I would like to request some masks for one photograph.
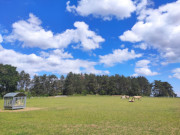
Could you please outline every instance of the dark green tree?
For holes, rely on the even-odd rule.
[[[31,83],[32,85],[31,90],[30,90],[32,95],[35,96],[43,95],[42,88],[40,81],[40,77],[36,75],[35,75]]]
[[[137,77],[137,79],[140,87],[140,91],[141,95],[146,96],[150,96],[151,94],[151,92],[152,86],[146,78],[142,76],[141,76]]]
[[[98,88],[98,93],[101,95],[107,95],[108,94],[108,90],[109,78],[107,75],[103,75],[101,76],[97,76]]]
[[[46,84],[48,84],[47,88],[48,94],[48,96],[53,96],[57,95],[59,91],[57,90],[59,90],[58,85],[58,79],[56,75],[49,75],[48,77],[47,75]]]
[[[87,90],[89,94],[98,94],[98,86],[97,79],[95,74],[91,74],[87,75],[86,73],[85,77],[86,79],[86,90]]]
[[[84,89],[85,89],[84,76],[83,74],[74,74],[74,80],[73,84],[75,93],[77,94],[81,94]]]
[[[117,93],[116,84],[115,77],[114,76],[110,76],[109,79],[108,88],[108,92],[107,90],[108,95],[116,95]]]
[[[140,86],[138,82],[138,79],[134,77],[132,77],[131,80],[131,89],[129,95],[131,96],[138,95],[142,95]]]
[[[73,95],[75,91],[74,88],[73,84],[74,82],[74,76],[72,72],[68,73],[68,74],[65,80],[64,89],[63,94],[66,95]]]
[[[7,93],[9,92],[13,92],[17,90],[17,83],[19,79],[19,76],[17,70],[16,72],[16,67],[10,65],[6,65],[0,64],[0,95],[2,96]]]
[[[153,84],[152,92],[153,96],[158,97],[163,96],[176,97],[177,96],[174,92],[172,88],[174,88],[167,82],[162,82],[159,80],[155,80]]]

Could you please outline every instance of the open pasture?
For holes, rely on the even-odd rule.
[[[180,98],[151,98],[143,97],[140,101],[130,102],[126,99],[122,99],[118,96],[73,96],[71,97],[60,97],[56,98],[52,97],[40,98],[35,98],[27,99],[27,108],[39,108],[37,109],[31,109],[28,111],[7,111],[3,112],[3,101],[4,100],[0,99],[0,134],[3,135],[52,135],[75,134],[79,135],[84,134],[100,134],[104,135],[115,134],[131,134],[135,135],[146,134],[178,135],[180,134]]]

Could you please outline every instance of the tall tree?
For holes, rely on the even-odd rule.
[[[74,89],[73,85],[74,81],[74,76],[72,72],[68,73],[68,74],[65,81],[63,94],[66,95],[73,95],[74,93]]]
[[[138,84],[138,79],[134,77],[132,77],[131,80],[131,90],[129,94],[129,95],[133,95],[131,96],[136,95],[141,95],[142,93],[141,94],[141,89],[139,83]]]
[[[110,76],[109,78],[108,89],[108,93],[107,91],[108,95],[116,95],[117,93],[116,85],[115,78],[114,76]]]
[[[102,75],[104,76],[97,76],[98,88],[98,93],[101,95],[107,95],[108,93],[107,94],[108,90],[109,78],[107,75]]]
[[[153,84],[152,92],[155,97],[164,96],[168,96],[172,97],[177,96],[174,92],[171,85],[167,82],[162,82],[159,80],[160,81],[156,80],[155,80]]]
[[[19,75],[18,88],[21,90],[29,91],[28,90],[31,80],[30,79],[30,76],[27,72],[26,74],[24,70],[20,72]]]
[[[96,78],[95,74],[88,74],[90,75],[86,75],[86,80],[87,78],[86,82],[87,80],[86,87],[86,88],[89,94],[98,94],[98,87],[97,78]]]
[[[53,96],[57,95],[59,91],[58,80],[57,76],[55,75],[49,75],[47,78],[46,84],[47,82],[48,86],[48,96]]]
[[[131,88],[131,78],[130,77],[126,77],[122,75],[121,78],[120,85],[122,93],[120,94],[125,95],[129,95]]]
[[[145,96],[150,96],[151,94],[151,92],[152,86],[146,78],[142,76],[138,76],[140,77],[137,77],[140,88],[140,93]]]
[[[73,81],[74,92],[77,94],[81,94],[84,89],[85,89],[84,76],[83,74],[74,74],[74,83]]]
[[[65,81],[65,78],[62,74],[59,81],[58,80],[58,84],[59,92],[57,93],[62,94],[63,94]]]
[[[17,90],[17,83],[19,79],[18,72],[16,71],[16,67],[10,65],[6,65],[0,64],[0,94],[1,96],[9,92],[13,92]]]
[[[43,95],[42,88],[40,81],[40,77],[36,75],[35,75],[31,83],[32,83],[32,85],[31,90],[30,90],[33,96],[36,96]]]

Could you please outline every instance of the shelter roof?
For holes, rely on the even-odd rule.
[[[21,96],[19,97],[23,96],[27,96],[23,93],[17,92],[18,93],[13,92],[12,93],[8,93],[5,95],[3,96],[6,97],[18,97]]]

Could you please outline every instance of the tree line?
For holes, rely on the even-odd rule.
[[[178,96],[174,93],[173,88],[168,82],[161,82],[160,80],[156,80],[151,84],[146,78],[142,76],[134,77],[126,77],[122,75],[118,75],[118,74],[110,76],[106,75],[84,74],[76,74],[72,72],[68,73],[66,77],[62,75],[59,79],[56,75],[36,75],[31,79],[29,74],[24,71],[18,72],[14,66],[0,64],[0,95],[1,97],[5,94],[9,92],[20,91],[32,96],[44,96],[67,95],[71,95],[78,94],[85,95],[89,94],[96,95],[94,94],[105,95],[128,95],[132,96],[137,95],[147,96],[151,96],[151,95],[156,97],[163,96],[175,97]]]

